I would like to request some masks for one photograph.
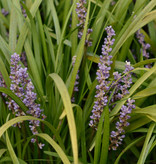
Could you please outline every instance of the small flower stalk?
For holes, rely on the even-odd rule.
[[[126,61],[125,68],[124,72],[122,72],[126,75],[122,76],[121,77],[121,73],[115,72],[113,73],[114,77],[114,80],[116,81],[113,82],[111,87],[114,88],[115,88],[114,94],[111,100],[111,103],[113,103],[118,100],[122,99],[125,95],[129,94],[128,88],[129,89],[132,83],[131,72],[134,68],[129,64],[131,63]],[[110,92],[111,94],[111,91]]]
[[[0,87],[2,87],[6,88],[6,85],[2,75],[0,71]],[[2,96],[6,97],[8,96],[4,93],[2,93]]]
[[[139,29],[136,33],[136,38],[137,36],[138,40],[142,47],[140,50],[145,58],[145,59],[149,59],[149,53],[146,51],[151,47],[150,44],[146,43],[145,42],[144,38],[146,37],[140,32],[140,31]],[[149,64],[144,66],[147,68],[151,68],[151,65]]]
[[[1,73],[0,71],[0,87],[5,87],[5,82]]]
[[[8,104],[8,107],[16,117],[21,116],[30,115],[34,117],[39,118],[45,119],[46,118],[44,114],[43,113],[42,115],[43,111],[40,107],[40,104],[38,104],[35,102],[37,98],[37,96],[35,92],[34,91],[34,87],[30,78],[28,77],[27,68],[21,68],[23,67],[19,64],[20,60],[20,56],[18,54],[14,53],[11,57],[10,77],[11,80],[10,91],[11,89],[13,93],[21,99],[21,100],[29,110],[25,112],[23,111],[15,101],[10,98],[8,98],[9,100],[5,103]],[[36,120],[30,120],[29,123],[29,127],[33,134],[34,135],[38,133],[37,127],[41,126],[40,125],[40,121]],[[21,127],[20,123],[18,123],[13,126],[18,126],[20,129]],[[31,142],[36,142],[36,139],[32,137]],[[38,144],[41,149],[43,146],[43,144],[39,143]]]
[[[85,6],[86,2],[86,0],[79,0],[79,3],[77,3],[76,12],[78,16],[79,23],[76,25],[79,27],[78,38],[81,39],[83,34],[85,22],[86,20],[87,10]],[[90,29],[87,29],[86,39],[85,41],[85,45],[88,47],[92,46],[92,41],[93,40],[89,39],[89,37],[93,30],[89,28]]]
[[[75,101],[74,93],[79,91],[78,87],[79,83],[78,79],[79,81],[79,69],[76,76],[75,84],[74,85],[73,94],[71,100],[72,103],[76,102]],[[72,61],[72,66],[74,67],[76,59],[76,56],[73,56]]]
[[[25,18],[27,17],[26,11],[21,4],[21,9],[22,13]],[[24,3],[24,2],[23,1],[23,3]]]

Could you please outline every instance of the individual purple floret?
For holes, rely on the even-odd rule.
[[[26,106],[29,110],[26,113],[22,111],[22,109],[18,106],[14,100],[8,99],[11,101],[5,102],[8,104],[8,108],[17,116],[15,117],[27,115],[28,114],[37,118],[41,118],[44,119],[45,117],[45,115],[41,114],[43,110],[40,109],[40,104],[35,103],[37,96],[35,92],[34,91],[34,87],[31,81],[31,79],[29,79],[27,71],[27,68],[22,68],[20,64],[19,65],[20,60],[20,56],[18,54],[14,53],[11,57],[11,65],[10,69],[11,69],[10,75],[11,83],[10,88],[21,100]],[[30,119],[29,124],[30,129],[34,135],[38,133],[37,128],[40,124],[40,121],[36,120],[31,120]],[[37,140],[33,138],[31,141],[34,142]],[[45,144],[42,144],[38,147],[43,148],[41,147]],[[20,127],[20,123],[16,124]]]
[[[122,144],[123,138],[125,138],[124,131],[125,133],[124,128],[128,126],[129,126],[129,122],[126,121],[131,117],[129,115],[131,112],[133,108],[134,110],[135,106],[133,103],[136,101],[129,98],[127,101],[127,104],[122,106],[121,109],[120,113],[119,120],[116,124],[116,131],[112,131],[110,136],[110,140],[111,144],[110,143],[109,149],[116,150],[118,146]]]
[[[109,26],[105,29],[107,33],[107,38],[104,39],[104,44],[102,47],[102,55],[100,55],[100,61],[98,64],[98,69],[96,74],[97,76],[96,80],[97,79],[99,84],[96,87],[96,94],[95,96],[96,100],[94,103],[93,109],[92,112],[92,116],[90,116],[91,120],[89,124],[90,126],[95,128],[96,130],[100,118],[101,116],[102,111],[103,113],[103,109],[107,104],[108,100],[107,93],[109,89],[109,85],[110,83],[108,80],[109,76],[110,76],[109,72],[111,69],[110,65],[112,64],[111,58],[113,57],[108,54],[112,51],[112,48],[109,46],[112,46],[115,40],[116,39],[112,39],[113,36],[115,36],[115,32],[111,26]]]
[[[149,53],[146,51],[151,47],[150,44],[146,43],[145,42],[144,37],[145,37],[140,31],[139,29],[136,33],[136,38],[137,36],[138,40],[142,47],[143,48],[139,50],[144,54],[142,55],[146,58],[144,59],[149,59]],[[144,66],[147,68],[151,68],[151,65],[149,64]]]
[[[3,7],[1,10],[1,13],[5,16],[6,16],[10,13],[7,11],[6,11]]]
[[[79,23],[76,25],[79,27],[78,38],[81,39],[83,34],[84,27],[86,19],[87,11],[86,7],[84,5],[86,4],[86,0],[79,0],[79,3],[77,3],[76,12],[78,16]],[[87,32],[86,36],[85,45],[89,47],[92,46],[92,41],[93,40],[89,39],[89,35],[91,34],[93,30],[92,29],[88,29]]]
[[[74,85],[73,94],[71,100],[72,103],[76,102],[75,101],[74,93],[79,91],[78,87],[79,81],[78,82],[79,78],[79,69],[76,76],[75,84]],[[73,56],[72,61],[72,66],[74,67],[76,59],[76,56]]]
[[[39,143],[38,145],[41,150],[45,145],[46,144]]]
[[[113,7],[116,3],[114,0],[112,0],[111,4]]]

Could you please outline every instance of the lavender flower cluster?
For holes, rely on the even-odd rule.
[[[112,51],[112,50],[111,46],[115,43],[113,42],[116,40],[111,38],[115,35],[115,32],[111,26],[110,26],[105,29],[107,33],[107,38],[104,39],[104,44],[102,47],[102,55],[100,55],[100,61],[98,64],[98,68],[96,75],[97,73],[97,78],[99,85],[96,86],[96,93],[95,98],[96,96],[96,102],[95,100],[92,112],[92,116],[90,116],[91,119],[89,124],[90,126],[95,128],[96,129],[100,118],[101,116],[102,111],[103,113],[103,108],[107,105],[108,99],[107,95],[106,95],[109,90],[109,87],[110,81],[108,81],[109,76],[110,76],[109,72],[111,68],[110,66],[112,63],[111,58],[113,57],[108,54]]]
[[[79,27],[78,38],[81,39],[83,34],[85,22],[86,20],[87,11],[85,6],[86,2],[86,0],[79,0],[79,3],[77,3],[76,12],[78,16],[79,24],[76,25]],[[92,33],[92,29],[88,28],[90,29],[87,29],[87,32],[86,36],[85,45],[89,47],[92,46],[92,41],[93,40],[89,39],[89,35]]]
[[[151,47],[150,44],[146,43],[145,42],[144,37],[145,37],[140,31],[139,29],[136,33],[136,38],[137,36],[138,40],[142,47],[140,50],[143,54],[143,57],[144,55],[145,59],[149,59],[149,53],[146,51]],[[147,68],[151,68],[151,65],[149,64],[144,66]]]
[[[79,78],[79,69],[76,75],[76,78],[74,86],[73,94],[71,100],[72,103],[76,102],[75,101],[74,93],[79,91],[78,87],[79,81],[78,82]],[[72,61],[72,66],[74,67],[76,59],[76,56],[73,56]]]
[[[24,95],[24,90],[25,84],[27,83],[26,81],[27,76],[28,78],[28,74],[26,74],[26,69],[23,69],[20,64],[19,66],[18,63],[20,60],[20,59],[19,55],[15,54],[13,54],[11,58],[10,76],[11,82],[10,89],[21,99],[23,99]],[[5,103],[9,105],[8,106],[9,110],[12,110],[13,114],[15,114],[18,118],[18,116],[22,116],[26,115],[14,100],[8,99],[10,100]],[[19,122],[18,125],[20,127],[21,127]],[[14,125],[15,126],[18,124]]]
[[[135,106],[133,103],[136,101],[129,98],[127,101],[127,104],[122,106],[121,109],[120,113],[119,120],[120,121],[116,122],[116,131],[112,131],[110,137],[111,145],[110,143],[109,149],[116,150],[118,146],[122,144],[123,138],[125,138],[124,132],[125,132],[124,128],[128,126],[129,126],[129,122],[126,121],[131,117],[129,115],[131,112],[133,108],[134,110]]]
[[[19,64],[20,60],[20,56],[18,54],[14,53],[11,57],[10,76],[11,81],[10,90],[12,90],[13,93],[21,99],[21,100],[26,106],[29,110],[25,113],[19,106],[15,101],[10,98],[8,99],[10,100],[5,103],[8,104],[9,111],[10,109],[16,117],[20,116],[24,116],[28,114],[37,118],[40,118],[45,119],[46,117],[43,113],[42,115],[43,110],[40,109],[40,104],[35,103],[37,96],[35,92],[33,91],[34,89],[34,87],[31,81],[31,79],[29,79],[27,71],[27,68],[21,68],[23,67]],[[41,126],[40,125],[40,121],[36,120],[31,120],[30,119],[29,124],[30,129],[34,135],[38,133],[37,127]],[[44,144],[41,143],[37,143],[41,150],[44,145]],[[31,142],[36,142],[36,139],[32,137]],[[20,122],[13,126],[16,126],[21,127]]]
[[[126,95],[129,94],[128,87],[129,89],[132,83],[132,80],[130,70],[131,72],[134,68],[130,65],[130,62],[126,62],[124,73],[122,77],[121,73],[115,72],[113,73],[114,77],[114,81],[109,81],[111,66],[112,62],[111,59],[113,58],[109,54],[112,50],[111,46],[114,44],[115,39],[111,39],[115,34],[115,32],[111,26],[109,26],[105,29],[107,33],[107,38],[104,39],[104,44],[102,47],[102,55],[100,55],[100,62],[98,63],[97,78],[99,84],[96,87],[96,94],[95,96],[96,100],[93,107],[92,114],[90,117],[91,119],[89,125],[94,128],[97,129],[98,123],[104,108],[108,103],[108,97],[112,94],[113,94],[110,103],[109,101],[109,105],[110,111],[116,105],[115,103]],[[123,135],[124,131],[124,127],[129,125],[130,124],[126,121],[131,117],[127,114],[130,114],[132,109],[136,107],[135,106],[134,104],[133,106],[134,100],[128,99],[127,104],[122,106],[119,118],[119,120],[116,124],[116,127],[117,131],[112,131],[111,134],[110,139],[111,143],[110,145],[110,149],[116,150],[119,144],[120,145],[122,140],[125,136]]]

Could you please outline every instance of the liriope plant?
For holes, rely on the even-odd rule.
[[[155,96],[156,92],[155,79],[156,32],[155,28],[156,10],[155,12],[156,0],[134,0],[113,0],[39,0],[18,0],[14,1],[6,0],[1,0],[0,5],[0,88],[1,95],[0,102],[0,163],[95,163],[136,163],[140,164],[145,162],[154,163],[156,159],[154,155],[155,145]],[[16,53],[19,63],[13,68],[12,58]]]

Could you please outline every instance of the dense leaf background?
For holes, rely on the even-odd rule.
[[[47,163],[51,164],[60,163],[72,163],[76,164],[81,163],[88,163],[101,164],[106,163],[110,164],[124,163],[129,164],[156,163],[155,149],[156,151],[156,131],[155,127],[156,117],[156,50],[156,0],[118,0],[114,1],[110,0],[88,0],[86,5],[87,15],[82,38],[78,40],[78,18],[75,10],[78,0],[0,0],[0,9],[4,9],[10,13],[5,16],[0,12],[0,71],[4,79],[7,88],[0,87],[0,92],[9,95],[24,110],[28,109],[21,101],[10,89],[10,58],[13,53],[24,54],[26,58],[29,76],[32,80],[38,97],[36,102],[40,103],[46,117],[45,121],[41,120],[41,126],[37,135],[45,146],[40,150],[36,144],[32,144],[30,141],[33,136],[29,129],[27,120],[35,120],[36,118],[28,116],[15,117],[8,108],[2,95],[0,99],[0,163],[12,163],[17,164],[34,163]],[[115,41],[111,54],[113,58],[114,63],[111,71],[116,71],[123,72],[126,59],[134,66],[133,75],[133,84],[129,91],[131,93],[118,103],[110,113],[108,107],[101,117],[105,118],[105,122],[101,121],[97,131],[89,127],[90,115],[94,104],[95,88],[97,84],[96,75],[97,65],[101,51],[101,47],[106,36],[105,27],[111,25],[116,32]],[[118,115],[122,106],[129,97],[135,99],[136,109],[133,110],[131,115],[130,124],[126,129],[126,137],[123,143],[116,151],[108,150],[109,131],[113,129]],[[145,37],[145,42],[151,45],[149,51],[151,57],[145,61],[140,50],[141,46],[136,37],[136,31],[140,29]],[[71,99],[75,81],[79,69],[79,92],[75,93],[75,103],[71,103]],[[87,48],[85,45],[85,38],[88,28],[94,29],[90,37],[93,41],[93,45]],[[24,121],[25,128],[12,127],[16,122]],[[74,67],[72,65],[72,57],[77,55]],[[145,68],[144,66],[152,62],[152,68]],[[22,10],[25,10],[27,17],[23,15]]]

